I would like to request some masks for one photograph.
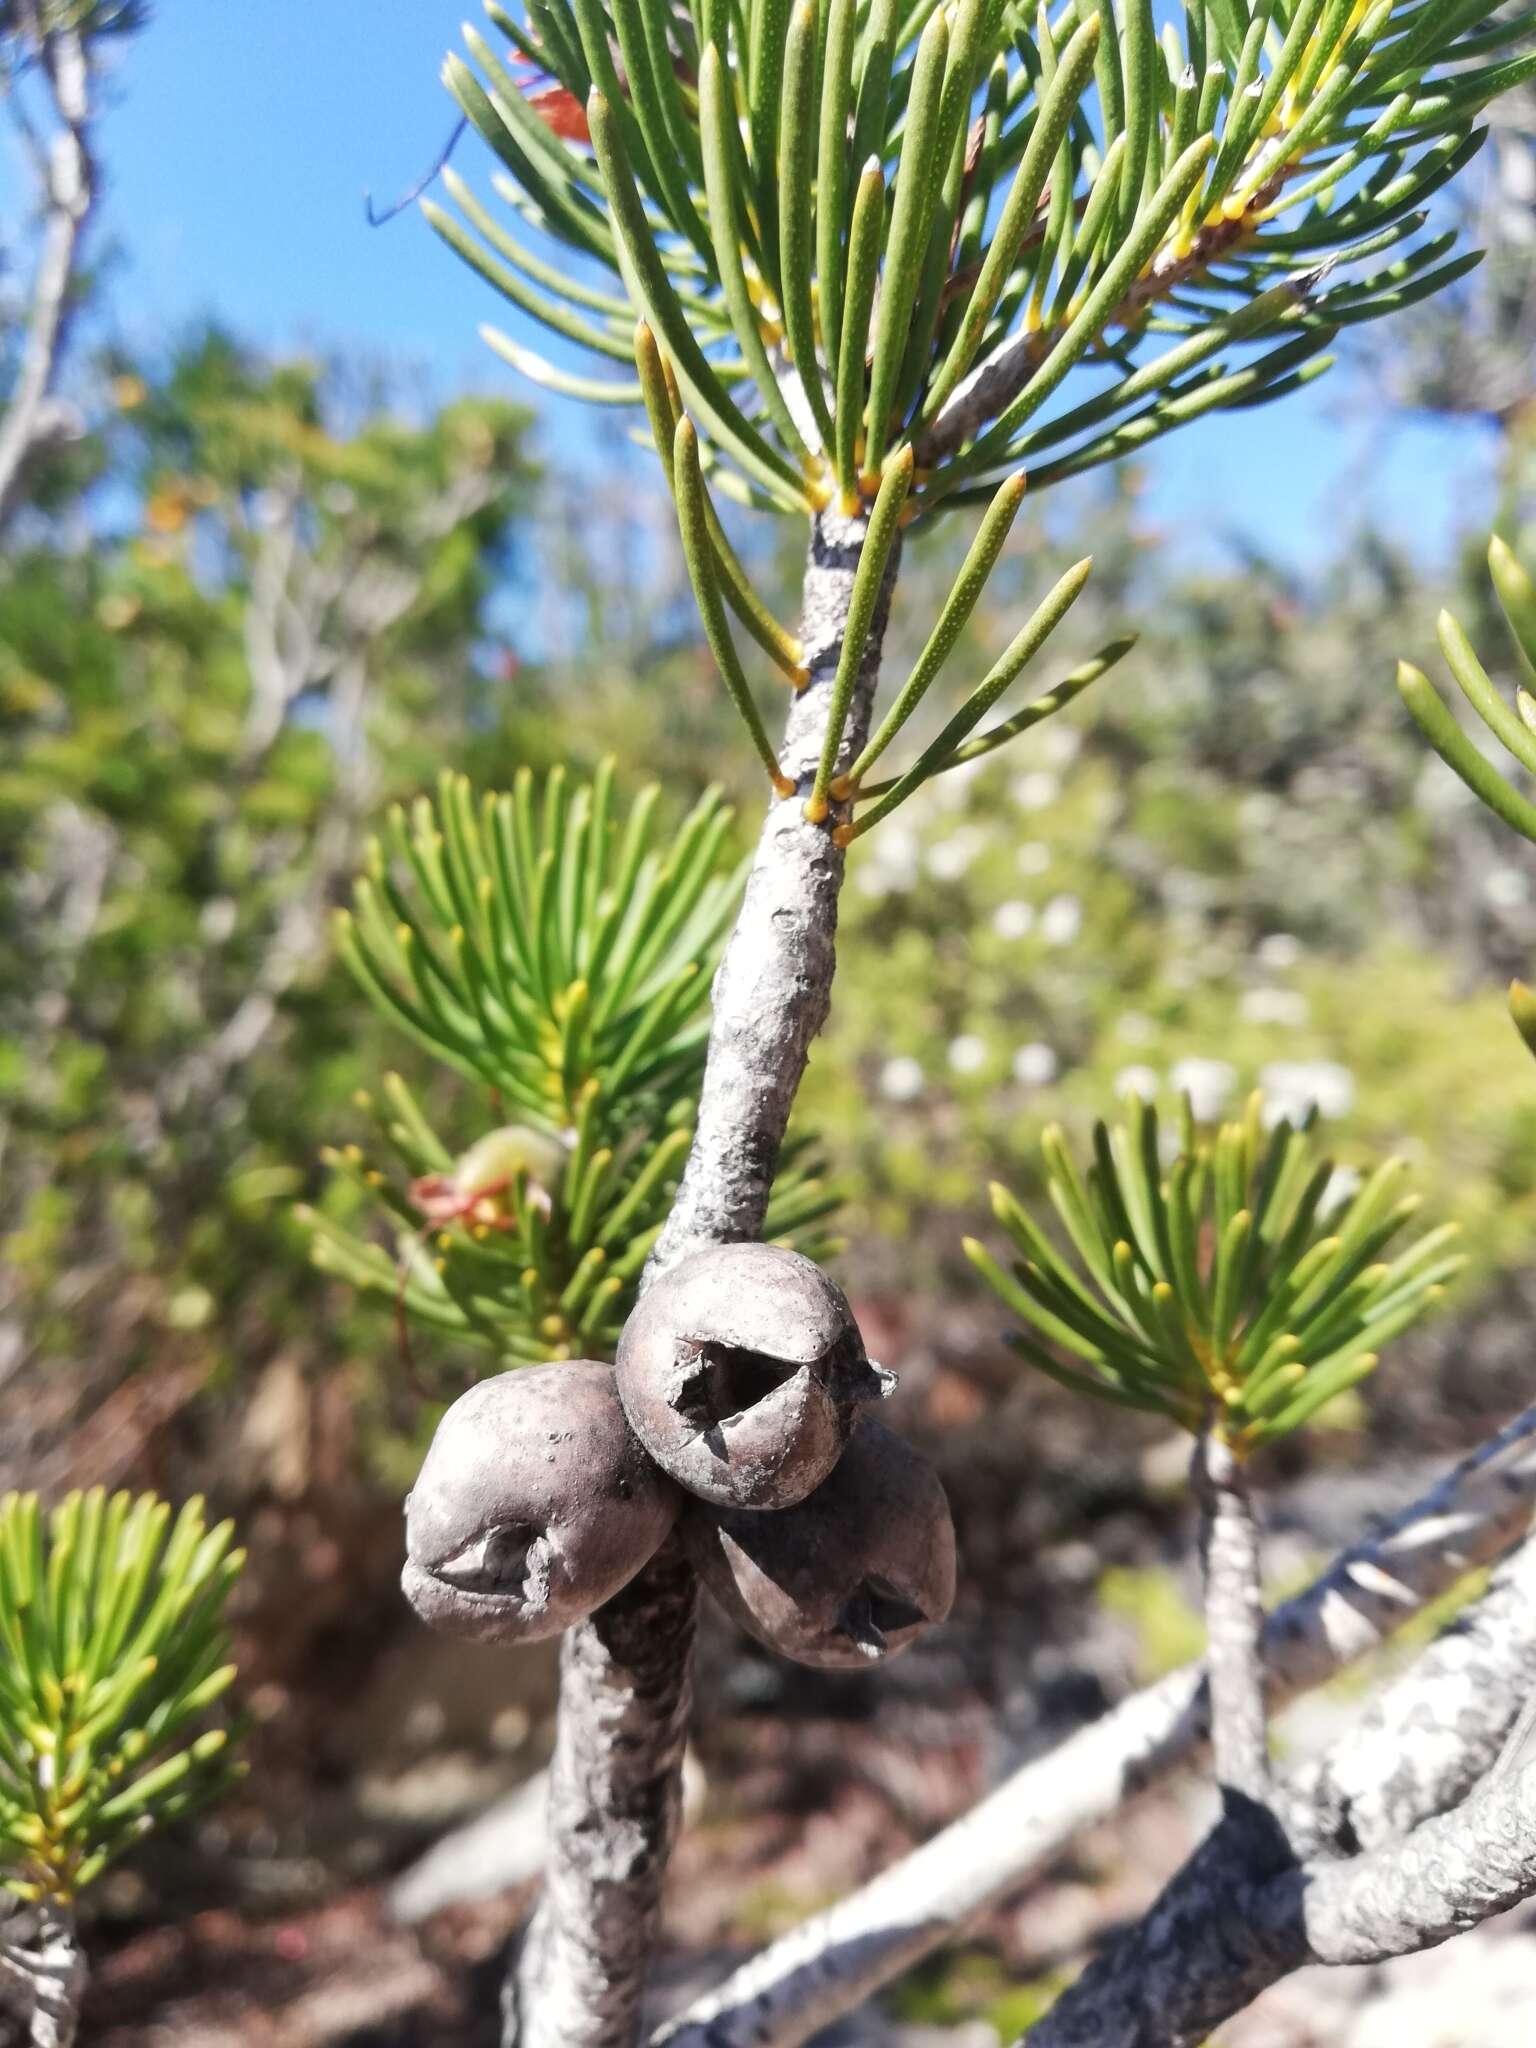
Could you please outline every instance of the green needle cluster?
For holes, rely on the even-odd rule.
[[[510,1117],[556,1134],[574,1127],[590,1081],[597,1081],[599,1133],[632,1123],[637,1100],[672,1108],[697,1086],[707,1034],[708,973],[738,899],[742,871],[731,856],[732,813],[715,790],[707,791],[667,844],[658,843],[659,787],[646,788],[621,820],[616,813],[611,759],[588,785],[574,785],[559,766],[538,787],[530,771],[519,772],[511,791],[474,798],[467,777],[444,774],[436,798],[391,810],[336,928],[341,954],[380,1010],[427,1050],[496,1092]]]
[[[637,316],[668,360],[683,406],[740,497],[776,509],[858,508],[905,450],[916,456],[909,519],[1029,463],[1034,486],[1112,458],[1206,411],[1258,403],[1317,373],[1333,331],[1398,309],[1449,282],[1473,260],[1424,230],[1427,201],[1477,147],[1476,117],[1492,98],[1533,74],[1528,11],[1475,0],[1192,0],[1162,11],[1146,0],[626,0],[529,0],[521,17],[488,0],[491,36],[470,27],[444,69],[448,90],[502,165],[494,211],[454,174],[445,179],[452,208],[424,201],[431,225],[507,299],[589,366],[572,372],[499,335],[494,344],[540,383],[590,399],[633,406],[641,388],[606,365],[628,364]],[[1052,404],[1074,370],[1093,381],[1061,411]]]
[[[326,1150],[334,1197],[321,1209],[304,1208],[316,1262],[432,1329],[484,1344],[512,1363],[608,1352],[633,1303],[638,1276],[670,1205],[686,1154],[707,1039],[709,982],[740,894],[741,872],[730,847],[732,813],[711,790],[666,841],[659,830],[654,785],[618,816],[610,761],[588,785],[572,785],[558,767],[539,784],[523,772],[510,792],[474,800],[465,777],[445,775],[435,800],[392,812],[338,925],[341,953],[381,1012],[435,1058],[475,1084],[482,1104],[472,1143],[450,1144],[399,1074],[357,1100],[376,1128],[383,1165],[355,1144]],[[804,1140],[788,1146],[769,1212],[767,1234],[816,1252],[827,1248],[816,1230],[838,1201],[810,1164]],[[371,1209],[388,1230],[383,1244],[359,1226]]]
[[[224,1608],[245,1556],[232,1548],[232,1525],[207,1528],[201,1501],[193,1499],[176,1515],[154,1495],[107,1494],[100,1488],[70,1495],[47,1515],[34,1495],[0,1495],[0,1886],[25,1899],[66,1905],[113,1860],[149,1831],[196,1809],[225,1788],[239,1771],[228,1729],[218,1726],[192,1732],[234,1680]]]
[[[1463,698],[1525,776],[1536,774],[1536,701],[1526,683],[1536,687],[1536,587],[1505,542],[1495,535],[1487,549],[1490,574],[1508,629],[1519,674],[1511,710],[1476,655],[1465,632],[1448,611],[1439,614],[1438,637],[1442,653]],[[1406,661],[1399,664],[1398,685],[1406,705],[1435,750],[1488,808],[1527,839],[1536,842],[1536,804],[1499,771],[1467,734],[1427,676]]]
[[[1186,1101],[1179,1144],[1167,1161],[1156,1110],[1132,1097],[1124,1125],[1095,1127],[1092,1162],[1081,1170],[1056,1126],[1042,1139],[1047,1192],[1066,1243],[1061,1245],[1001,1186],[992,1187],[992,1211],[1019,1254],[1006,1269],[975,1239],[964,1243],[967,1256],[1026,1327],[1008,1339],[1022,1356],[1059,1383],[1130,1408],[1158,1413],[1194,1432],[1215,1428],[1242,1452],[1290,1433],[1375,1368],[1381,1347],[1420,1317],[1463,1263],[1450,1224],[1419,1235],[1389,1257],[1419,1209],[1418,1197],[1403,1194],[1404,1161],[1390,1158],[1342,1201],[1334,1199],[1336,1165],[1318,1154],[1311,1130],[1282,1119],[1266,1134],[1257,1094],[1242,1119],[1201,1137]]]
[[[972,729],[1045,638],[1031,626],[908,771],[874,786],[867,772],[920,704],[990,575],[1024,493],[1120,458],[1201,415],[1262,404],[1323,372],[1333,335],[1450,284],[1477,258],[1425,229],[1428,201],[1477,149],[1481,108],[1535,72],[1527,12],[1460,0],[1187,0],[1164,17],[1144,0],[529,0],[521,17],[488,0],[492,36],[470,27],[444,75],[466,118],[501,161],[494,209],[449,171],[446,206],[423,201],[432,227],[517,309],[591,366],[570,371],[492,329],[488,340],[523,373],[566,394],[639,408],[674,495],[689,574],[720,676],[777,794],[789,797],[728,614],[795,688],[807,682],[802,646],[754,590],[715,509],[720,493],[754,507],[866,519],[862,566],[805,812],[848,842],[934,774],[1014,737],[1105,671],[1108,654],[989,734]],[[943,508],[986,506],[976,542],[919,662],[850,773],[836,776],[850,698],[897,535]]]

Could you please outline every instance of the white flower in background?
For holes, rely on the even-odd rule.
[[[877,898],[914,887],[919,875],[919,843],[915,834],[904,825],[887,823],[870,840],[867,852],[854,862],[854,881],[863,894]]]
[[[1050,725],[1037,743],[1042,757],[1051,767],[1060,769],[1070,765],[1076,758],[1082,746],[1081,734],[1069,727]]]
[[[1192,1056],[1177,1061],[1170,1072],[1170,1083],[1175,1092],[1189,1097],[1194,1117],[1203,1122],[1213,1121],[1221,1115],[1237,1084],[1237,1071],[1231,1063],[1217,1058]]]
[[[262,488],[255,493],[251,502],[251,522],[258,530],[271,531],[281,526],[287,514],[288,501],[282,492],[269,488]]]
[[[1149,1043],[1155,1035],[1155,1025],[1143,1012],[1127,1011],[1120,1016],[1115,1027],[1118,1036],[1126,1043],[1132,1045],[1143,1045]]]
[[[1511,910],[1519,908],[1529,902],[1530,892],[1526,877],[1518,869],[1508,865],[1499,865],[1490,869],[1483,878],[1483,893],[1486,900],[1494,909]]]
[[[1054,897],[1045,906],[1040,919],[1041,937],[1050,945],[1070,944],[1076,939],[1081,929],[1083,918],[1081,902],[1074,896],[1062,894]]]
[[[1301,941],[1294,935],[1282,932],[1268,935],[1259,942],[1256,952],[1257,960],[1268,969],[1283,971],[1298,965],[1304,950]]]
[[[1356,1194],[1362,1183],[1362,1177],[1357,1170],[1347,1167],[1337,1167],[1330,1176],[1318,1205],[1317,1214],[1319,1219],[1328,1217],[1344,1207]]]
[[[1022,1046],[1016,1053],[1012,1063],[1012,1072],[1016,1081],[1027,1087],[1045,1087],[1054,1081],[1059,1071],[1059,1060],[1053,1048],[1044,1042],[1036,1041]]]
[[[1051,861],[1051,849],[1045,842],[1024,842],[1018,847],[1017,862],[1020,872],[1028,876],[1037,876],[1045,872]]]
[[[1049,771],[1030,772],[1016,777],[1010,785],[1010,795],[1015,806],[1020,810],[1033,811],[1047,808],[1057,800],[1060,794],[1060,779]]]
[[[960,1074],[973,1074],[980,1070],[986,1061],[987,1049],[983,1040],[974,1034],[963,1034],[956,1037],[948,1046],[948,1061],[952,1070]]]
[[[1271,1062],[1262,1069],[1258,1080],[1265,1095],[1264,1118],[1268,1126],[1285,1117],[1298,1122],[1313,1106],[1322,1117],[1337,1118],[1346,1115],[1355,1103],[1356,1083],[1352,1071],[1335,1062],[1316,1060]]]
[[[929,847],[926,857],[927,870],[936,880],[951,881],[959,879],[975,860],[985,844],[985,834],[976,827],[962,827]]]
[[[978,775],[993,765],[985,756],[962,763],[935,779],[932,785],[936,804],[941,808],[952,811],[964,808],[969,802],[971,787]]]
[[[925,1078],[922,1066],[916,1058],[908,1055],[889,1058],[881,1068],[879,1083],[881,1093],[889,1100],[897,1102],[912,1102],[924,1093]]]
[[[1119,1098],[1135,1095],[1148,1102],[1154,1101],[1159,1091],[1160,1078],[1156,1070],[1146,1065],[1134,1064],[1121,1069],[1114,1078],[1114,1091]]]
[[[222,945],[233,935],[238,919],[238,904],[233,896],[224,895],[206,899],[199,916],[199,930],[205,942],[214,946]]]
[[[1310,1006],[1306,997],[1298,991],[1275,988],[1256,988],[1245,991],[1240,1000],[1239,1011],[1243,1020],[1250,1023],[1298,1028],[1307,1024],[1310,1016]]]
[[[1018,940],[1026,936],[1035,924],[1035,911],[1031,904],[1022,900],[1010,900],[998,906],[993,916],[992,922],[995,933],[1004,940]]]

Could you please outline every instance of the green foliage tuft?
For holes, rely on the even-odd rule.
[[[245,1555],[231,1548],[232,1524],[207,1529],[200,1499],[188,1502],[173,1521],[169,1506],[151,1494],[110,1496],[100,1489],[70,1495],[45,1518],[35,1495],[0,1496],[0,1885],[24,1899],[65,1904],[137,1839],[214,1798],[239,1772],[226,1727],[191,1732],[235,1678],[223,1610]]]
[[[709,981],[739,896],[741,874],[730,853],[731,810],[710,790],[665,845],[657,834],[657,787],[646,788],[621,824],[614,814],[613,763],[605,762],[590,785],[570,786],[562,768],[474,804],[466,777],[444,774],[437,799],[394,811],[338,924],[342,954],[377,1007],[425,1049],[489,1092],[495,1126],[458,1151],[445,1142],[400,1076],[360,1099],[407,1180],[392,1180],[355,1146],[324,1155],[336,1173],[384,1210],[396,1241],[388,1252],[331,1215],[307,1211],[317,1262],[438,1330],[481,1341],[510,1361],[540,1361],[610,1349],[632,1304],[640,1271],[668,1210],[687,1149],[707,1038]],[[791,1148],[776,1187],[765,1234],[824,1251],[813,1230],[837,1202],[806,1164],[804,1145]]]
[[[1476,151],[1480,110],[1536,71],[1527,14],[1484,0],[1275,1],[1186,10],[1158,31],[1151,0],[1067,0],[1053,10],[962,0],[953,5],[686,6],[677,0],[540,0],[524,24],[488,0],[507,54],[472,27],[444,75],[466,118],[505,166],[496,190],[532,247],[452,177],[458,217],[427,201],[431,225],[517,308],[603,364],[626,357],[634,318],[647,321],[673,369],[685,409],[753,502],[788,509],[870,499],[889,464],[916,452],[912,517],[991,483],[1027,459],[1035,488],[1110,460],[1204,413],[1262,403],[1318,373],[1336,330],[1395,311],[1456,280],[1472,262],[1444,233],[1425,237],[1426,202]],[[544,385],[629,405],[639,394],[630,380],[574,377],[498,336],[499,348]],[[1079,366],[1099,372],[1098,389],[1059,408],[1052,401]]]
[[[1082,1174],[1055,1126],[1043,1138],[1047,1192],[1071,1244],[1059,1248],[1003,1186],[993,1186],[992,1211],[1022,1256],[1007,1271],[974,1239],[964,1245],[971,1262],[1030,1329],[1009,1338],[1022,1355],[1058,1382],[1128,1407],[1159,1413],[1195,1433],[1214,1425],[1242,1450],[1288,1434],[1376,1367],[1379,1347],[1420,1317],[1463,1263],[1449,1223],[1418,1237],[1389,1261],[1383,1255],[1418,1211],[1419,1198],[1400,1194],[1405,1163],[1390,1158],[1343,1202],[1335,1201],[1335,1163],[1317,1156],[1309,1128],[1281,1119],[1266,1136],[1260,1095],[1254,1094],[1243,1118],[1201,1138],[1186,1099],[1181,1143],[1166,1166],[1154,1108],[1132,1096],[1127,1125],[1095,1128],[1093,1164]],[[1042,1338],[1078,1362],[1066,1365]]]

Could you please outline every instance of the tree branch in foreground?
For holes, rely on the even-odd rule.
[[[958,1935],[1084,1829],[1111,1815],[1125,1799],[1195,1753],[1210,1731],[1203,1665],[1192,1665],[1133,1696],[1050,1753],[1023,1766],[967,1814],[855,1893],[773,1944],[654,2037],[655,2048],[795,2048]],[[1312,1586],[1269,1616],[1262,1638],[1268,1695],[1272,1706],[1318,1685],[1373,1648],[1471,1569],[1501,1555],[1528,1525],[1536,1498],[1536,1411],[1533,1406],[1470,1455],[1372,1537],[1345,1551]]]
[[[1290,1775],[1279,1799],[1280,1814],[1297,1857],[1348,1855],[1402,1838],[1423,1821],[1454,1808],[1503,1757],[1508,1733],[1524,1702],[1536,1697],[1536,1538],[1528,1536],[1498,1567],[1484,1596],[1460,1613],[1419,1658],[1371,1702],[1352,1729],[1321,1758]]]
[[[87,1969],[72,1913],[56,1906],[22,1908],[15,1916],[26,1930],[19,1939],[3,1928],[8,1900],[0,1897],[0,1976],[17,1985],[29,2010],[29,2041],[32,2048],[72,2048],[77,2036],[80,2010],[86,1987]]]
[[[509,1992],[505,2040],[522,2048],[627,2048],[637,2035],[646,1972],[676,1820],[697,1598],[692,1572],[668,1558],[651,1565],[613,1604],[567,1634],[563,1652],[558,1745],[552,1770],[546,1879]],[[779,764],[798,795],[770,803],[738,919],[715,982],[712,1028],[695,1138],[676,1203],[646,1269],[647,1283],[695,1248],[759,1236],[787,1122],[813,1040],[827,1013],[834,970],[837,903],[846,859],[826,824],[809,824],[801,808],[817,764],[867,519],[823,513],[814,520],[804,578],[802,639],[810,680],[791,708]],[[893,551],[859,672],[839,765],[846,765],[867,735],[897,556]]]
[[[549,1780],[547,1824],[550,1842],[542,1897],[508,1986],[506,2038],[524,2048],[564,2048],[576,2041],[620,2045],[633,2040],[635,2003],[643,1987],[660,1911],[662,1878],[678,1824],[698,1594],[692,1571],[671,1548],[584,1625],[567,1631],[561,1646],[560,1712]]]
[[[1029,2048],[1198,2048],[1212,2030],[1284,1976],[1310,1963],[1375,1963],[1437,1945],[1536,1892],[1536,1771],[1493,1774],[1449,1813],[1429,1803],[1452,1798],[1494,1759],[1522,1700],[1536,1656],[1536,1545],[1528,1540],[1463,1626],[1453,1626],[1331,1756],[1289,1788],[1288,1803],[1301,1811],[1310,1792],[1340,1791],[1353,1777],[1364,1815],[1396,1811],[1412,1831],[1344,1858],[1336,1844],[1348,1831],[1348,1810],[1323,1854],[1277,1872],[1254,1859],[1252,1837],[1228,1814],[1140,1921],[1111,1945],[1028,2034]]]

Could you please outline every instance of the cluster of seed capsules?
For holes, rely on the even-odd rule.
[[[898,1652],[949,1612],[955,1588],[955,1536],[943,1487],[929,1462],[865,1411],[890,1391],[894,1377],[870,1360],[846,1297],[813,1261],[785,1248],[750,1243],[712,1247],[687,1257],[653,1284],[624,1326],[614,1366],[584,1360],[521,1368],[476,1384],[443,1417],[406,1506],[406,1596],[429,1624],[499,1644],[531,1643],[560,1633],[611,1599],[675,1535],[705,1585],[734,1620],[771,1649],[813,1667],[853,1669]]]

